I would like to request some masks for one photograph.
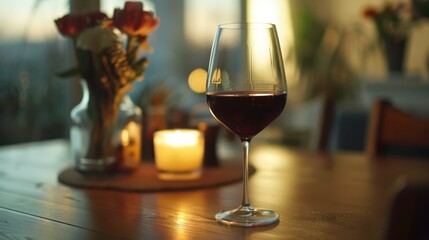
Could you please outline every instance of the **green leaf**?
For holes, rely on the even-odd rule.
[[[129,51],[127,51],[127,55],[126,53],[127,59],[130,63],[134,61],[138,50],[138,46],[133,46],[135,47],[130,47]]]
[[[60,72],[58,72],[54,74],[59,77],[65,78],[73,76],[79,75],[79,69],[78,67],[74,67]]]
[[[139,60],[132,64],[132,67],[135,72],[137,76],[141,75],[144,71],[148,62],[148,59],[145,57],[144,57],[140,59]]]

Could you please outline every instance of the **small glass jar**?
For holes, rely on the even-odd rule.
[[[83,91],[82,101],[71,110],[71,127],[70,132],[71,150],[76,170],[85,173],[124,173],[133,171],[139,167],[141,159],[141,140],[142,112],[140,108],[133,103],[129,96],[125,94],[119,104],[115,105],[113,101],[107,100],[99,95],[91,92],[88,88],[87,83],[83,80],[81,83]]]

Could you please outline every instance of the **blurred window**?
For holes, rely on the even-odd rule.
[[[68,132],[68,115],[70,107],[70,94],[69,81],[55,77],[55,72],[66,68],[69,64],[70,55],[68,42],[58,34],[53,20],[68,12],[69,6],[68,0],[20,0],[18,1],[1,1],[0,16],[0,145],[62,137],[66,136]]]

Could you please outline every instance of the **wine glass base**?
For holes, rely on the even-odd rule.
[[[270,210],[260,209],[255,209],[251,207],[241,207],[231,210],[227,210],[217,213],[215,217],[217,221],[223,224],[235,226],[263,226],[273,224],[279,221],[279,215],[275,212]]]

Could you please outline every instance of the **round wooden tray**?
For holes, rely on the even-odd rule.
[[[178,180],[170,181],[162,180],[157,177],[157,169],[153,163],[147,163],[143,162],[137,170],[127,175],[106,177],[90,177],[77,171],[72,168],[65,169],[59,174],[58,179],[63,184],[75,187],[114,190],[120,191],[141,192],[166,191],[185,190],[212,187],[228,184],[242,180],[242,165],[235,165],[215,167],[204,167],[203,169],[201,178],[193,180]],[[255,168],[249,165],[249,174],[253,174],[255,172]]]

